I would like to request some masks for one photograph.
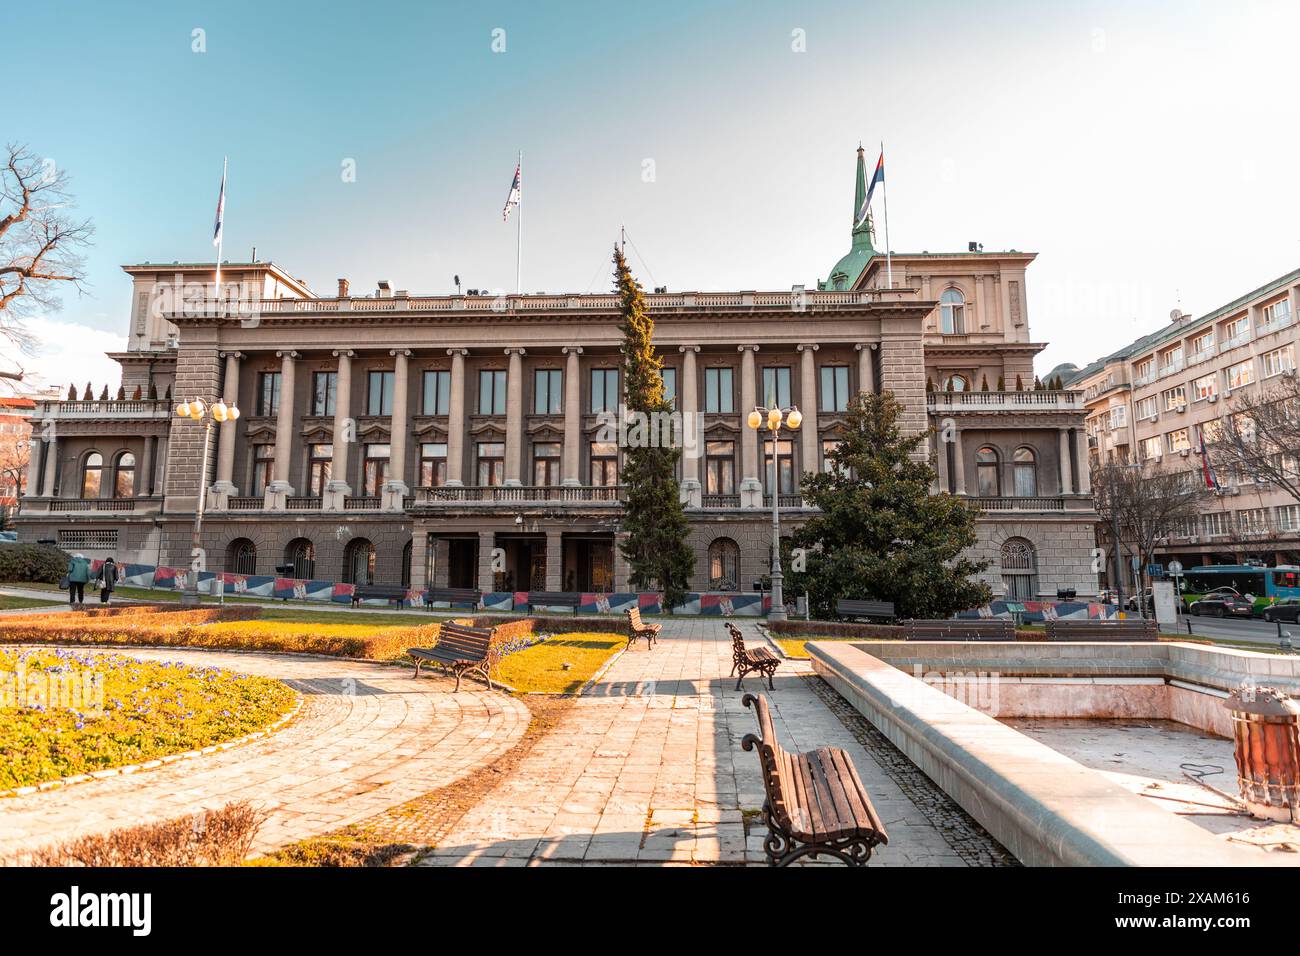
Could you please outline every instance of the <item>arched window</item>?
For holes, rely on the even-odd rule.
[[[83,464],[81,486],[81,498],[96,498],[100,497],[103,466],[103,456],[97,452],[93,452],[86,457]]]
[[[944,381],[944,391],[951,392],[963,392],[969,389],[969,384],[967,380],[963,375],[957,374],[953,374],[946,377]]]
[[[243,575],[252,575],[256,573],[256,563],[257,555],[256,548],[253,542],[246,538],[236,538],[229,543],[226,553],[226,569],[230,572]]]
[[[1036,552],[1032,543],[1023,538],[1013,537],[1004,542],[1001,549],[1001,570],[1006,598],[1019,601],[1035,599],[1038,591],[1037,576]]]
[[[296,538],[289,542],[285,549],[284,556],[284,564],[292,567],[291,576],[296,579],[309,580],[314,579],[315,573],[314,563],[315,559],[314,544],[307,538]]]
[[[374,546],[367,538],[357,538],[348,543],[344,553],[343,582],[359,585],[369,585],[374,583],[376,558]]]
[[[709,572],[709,590],[724,591],[738,590],[739,582],[739,548],[736,542],[729,538],[718,538],[711,543],[708,550]]]
[[[1014,494],[1018,497],[1031,497],[1037,495],[1036,466],[1035,454],[1032,449],[1022,446],[1014,452],[1013,459]]]
[[[950,288],[942,293],[940,299],[941,323],[941,331],[945,334],[961,334],[965,332],[964,311],[964,297],[958,289]]]
[[[135,456],[129,452],[123,452],[117,457],[114,473],[114,485],[113,494],[114,498],[130,498],[134,494],[135,480]]]
[[[409,589],[411,585],[413,542],[409,541],[404,546],[402,554],[401,577],[402,584]]]
[[[978,495],[982,497],[997,497],[1001,495],[1000,480],[999,457],[996,450],[990,446],[983,446],[976,452],[977,481]]]

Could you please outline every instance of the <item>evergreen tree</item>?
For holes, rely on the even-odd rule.
[[[1023,381],[1021,376],[1018,372],[1016,376],[1015,383],[1016,391],[1020,392],[1024,390]]]
[[[997,381],[997,391],[1001,392],[1005,390],[1005,380],[1003,375],[999,374]]]
[[[77,392],[74,384],[70,384],[66,399],[69,401],[73,401],[77,400]]]
[[[804,570],[791,575],[791,593],[807,592],[816,617],[833,618],[837,599],[868,599],[894,602],[898,618],[934,618],[986,604],[992,599],[988,586],[976,577],[989,563],[969,559],[962,553],[976,543],[976,511],[954,495],[930,493],[935,473],[929,462],[911,457],[926,444],[927,433],[903,436],[897,422],[902,408],[890,391],[879,395],[861,392],[851,399],[840,444],[831,456],[835,469],[805,476],[802,494],[819,511],[794,534],[794,545],[806,549]]]
[[[124,385],[120,385],[115,398],[119,401],[125,400],[126,395]]]
[[[138,383],[133,390],[132,396],[132,400],[137,401],[141,400],[142,396],[141,391],[141,387]]]
[[[156,384],[150,380],[147,394],[149,400],[158,400],[158,394]]]
[[[981,391],[986,392],[990,391],[989,384],[987,374],[982,374]]]
[[[682,503],[676,469],[682,450],[657,439],[670,437],[656,423],[670,420],[671,404],[665,400],[660,363],[653,346],[654,323],[647,311],[643,289],[632,275],[621,249],[614,247],[615,278],[620,299],[625,407],[630,416],[622,482],[625,486],[623,527],[627,534],[621,549],[630,566],[632,587],[646,590],[656,585],[663,594],[663,606],[668,610],[685,602],[688,582],[695,565],[694,553],[688,543],[689,525]],[[646,415],[647,426],[636,412]]]
[[[90,401],[94,399],[93,389],[91,384],[88,380],[82,395],[82,400],[86,401]]]

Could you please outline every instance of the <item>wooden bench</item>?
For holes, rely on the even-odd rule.
[[[466,673],[478,672],[486,682],[489,689],[494,689],[490,676],[490,648],[493,632],[492,628],[476,628],[449,621],[441,626],[438,642],[431,648],[412,648],[408,652],[415,663],[415,678],[419,677],[421,664],[427,662],[452,672],[456,679],[455,692],[459,691],[462,676]]]
[[[746,693],[742,700],[744,706],[755,708],[759,733],[745,735],[741,744],[745,751],[758,750],[766,797],[762,813],[769,832],[763,846],[770,866],[783,867],[803,856],[830,855],[851,866],[865,866],[877,844],[888,844],[887,834],[847,753],[839,748],[822,748],[806,753],[786,753],[777,741],[765,697]]]
[[[628,619],[629,634],[627,648],[631,648],[637,639],[644,638],[647,644],[647,650],[651,650],[663,625],[656,623],[646,623],[642,621],[639,607],[635,606],[626,611]]]
[[[554,592],[534,591],[528,593],[528,603],[530,610],[542,607],[568,607],[573,609],[575,613],[581,601],[581,594],[574,592]]]
[[[992,618],[973,619],[911,620],[903,622],[905,629],[905,640],[912,641],[1016,641],[1014,622],[1008,619]]]
[[[431,607],[436,602],[445,602],[452,606],[459,605],[468,605],[477,610],[481,604],[481,593],[478,589],[458,588],[428,588],[423,595],[426,606]]]
[[[768,648],[762,647],[747,649],[740,629],[730,622],[726,622],[725,626],[730,633],[733,645],[733,666],[732,673],[738,673],[736,690],[740,690],[743,678],[751,671],[755,671],[767,677],[770,690],[774,689],[773,682],[773,675],[781,660]]]
[[[891,602],[843,599],[836,602],[836,614],[840,617],[852,619],[863,618],[870,620],[892,620],[895,616],[895,605]]]
[[[1155,620],[1134,620],[1047,620],[1046,625],[1046,640],[1051,641],[1158,641],[1159,627]]]
[[[361,601],[369,599],[383,599],[392,602],[399,603],[407,599],[410,590],[404,586],[378,585],[356,585],[350,599],[352,607],[357,607]]]

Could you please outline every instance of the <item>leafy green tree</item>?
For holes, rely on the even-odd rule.
[[[632,275],[621,249],[614,247],[615,278],[620,299],[625,406],[629,417],[623,474],[624,530],[628,533],[621,549],[630,566],[632,587],[649,590],[655,584],[663,594],[663,605],[669,610],[685,602],[688,582],[695,565],[694,553],[688,543],[689,525],[680,497],[676,469],[682,450],[662,438],[673,438],[660,423],[670,421],[671,407],[664,395],[660,361],[653,346],[654,323],[648,313],[642,287]]]
[[[935,473],[929,462],[912,457],[926,443],[927,433],[903,436],[898,425],[901,406],[890,391],[879,395],[861,392],[851,399],[840,444],[831,457],[834,469],[804,476],[802,493],[819,511],[794,535],[795,546],[805,549],[804,568],[791,576],[791,593],[807,593],[816,617],[831,619],[838,599],[869,599],[893,602],[899,618],[940,618],[990,602],[990,588],[976,577],[989,564],[963,556],[976,542],[976,510],[948,493],[931,494]]]

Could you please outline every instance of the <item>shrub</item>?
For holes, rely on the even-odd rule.
[[[360,839],[354,839],[344,836],[330,836],[304,840],[282,848],[272,855],[253,861],[250,865],[261,866],[322,867],[329,868],[352,867],[389,867],[417,849],[414,845],[395,843],[372,844]]]
[[[56,584],[66,572],[70,555],[54,546],[22,543],[0,543],[0,581]]]
[[[103,834],[82,837],[36,851],[31,856],[29,864],[44,867],[84,866],[89,867],[129,867],[224,866],[239,865],[248,855],[257,832],[265,818],[265,813],[255,810],[245,801],[190,816],[179,817],[160,822],[119,829]]]

